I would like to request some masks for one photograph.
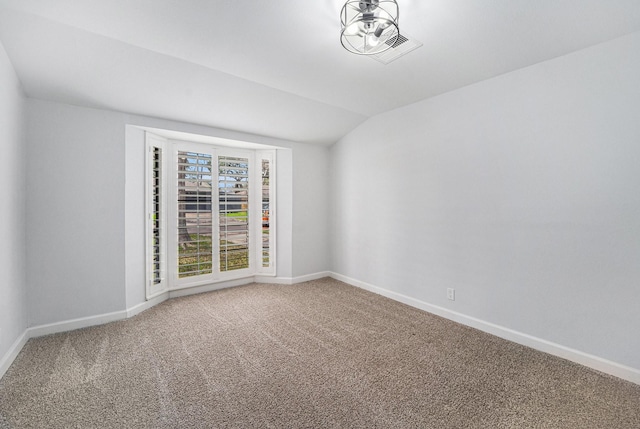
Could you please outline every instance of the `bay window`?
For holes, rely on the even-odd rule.
[[[147,214],[147,299],[169,290],[198,286],[256,275],[275,275],[275,150],[251,150],[197,143],[168,140],[147,132],[146,206]]]

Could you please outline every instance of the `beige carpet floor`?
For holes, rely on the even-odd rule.
[[[19,428],[515,428],[640,428],[640,387],[569,362],[514,344],[328,278],[297,285],[251,285],[170,300],[129,320],[30,340],[0,383],[0,427]]]

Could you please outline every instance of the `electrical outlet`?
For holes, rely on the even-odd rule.
[[[450,300],[455,301],[455,289],[451,288],[447,288],[447,298]]]

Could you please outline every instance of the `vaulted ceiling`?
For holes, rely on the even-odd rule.
[[[344,0],[64,0],[0,0],[0,39],[29,97],[176,120],[303,142],[331,144],[371,116],[640,30],[640,0],[400,0],[400,30],[424,46],[387,65],[346,52],[339,43],[339,13]]]

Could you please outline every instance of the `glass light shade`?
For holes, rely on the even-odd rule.
[[[392,47],[398,38],[399,34],[398,20],[399,10],[396,0],[348,0],[341,10],[341,42],[344,48],[353,53],[363,55],[373,55],[383,52]]]

